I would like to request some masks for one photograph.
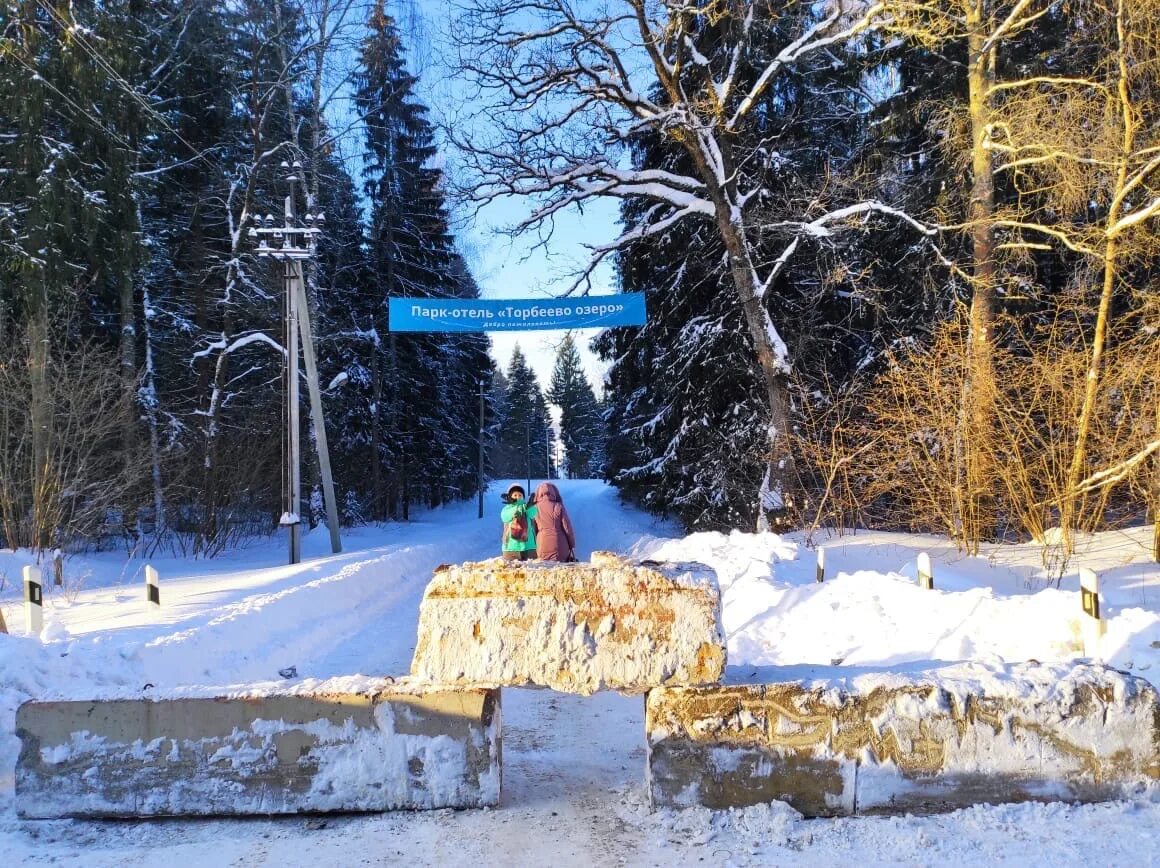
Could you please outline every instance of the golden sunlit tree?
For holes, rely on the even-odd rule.
[[[1093,476],[1132,459],[1114,448],[1095,459],[1090,446],[1103,390],[1115,379],[1106,372],[1109,339],[1131,342],[1130,329],[1143,327],[1140,317],[1125,317],[1118,333],[1113,313],[1138,310],[1140,282],[1158,258],[1154,220],[1160,208],[1155,175],[1160,167],[1158,126],[1157,35],[1160,5],[1156,0],[954,0],[936,5],[899,0],[890,4],[894,29],[922,45],[963,50],[966,101],[943,109],[944,146],[965,170],[964,212],[931,215],[944,230],[960,230],[968,237],[970,290],[966,355],[954,447],[954,491],[962,541],[972,551],[996,520],[990,494],[1010,480],[995,444],[1023,426],[997,420],[1003,376],[996,369],[998,301],[1016,294],[1035,291],[1035,264],[1050,260],[1070,274],[1063,302],[1069,311],[1080,310],[1070,347],[1083,353],[1078,382],[1065,384],[1081,398],[1063,420],[1067,453],[1052,472],[1050,507],[1058,511],[1065,551],[1071,553],[1073,529],[1096,520],[1082,511],[1097,508],[1102,498],[1084,500],[1093,490]],[[1084,47],[1082,73],[1064,63],[1048,63],[1028,47],[1061,36]],[[1118,473],[1097,477],[1099,489],[1123,480]],[[1154,382],[1131,394],[1156,396]],[[1148,458],[1156,447],[1146,442],[1138,446]],[[1124,408],[1132,416],[1149,406]],[[1137,472],[1146,461],[1129,464]]]

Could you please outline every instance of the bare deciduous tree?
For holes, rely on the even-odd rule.
[[[993,477],[992,469],[985,466],[987,451],[981,448],[993,421],[994,407],[989,401],[993,397],[996,301],[1000,286],[1000,252],[1005,248],[996,231],[1001,221],[996,200],[993,137],[995,126],[995,102],[1030,81],[999,81],[997,75],[999,52],[1013,39],[1033,25],[1054,4],[1054,0],[951,0],[934,4],[916,0],[886,0],[891,30],[924,45],[942,47],[949,43],[965,44],[966,67],[961,67],[967,91],[966,105],[951,108],[946,114],[949,130],[958,127],[963,137],[948,135],[943,144],[969,170],[965,214],[944,216],[940,221],[967,234],[971,253],[969,265],[964,271],[970,286],[968,350],[968,375],[964,381],[957,414],[958,422],[954,440],[956,471],[953,486],[959,524],[952,534],[974,551],[987,526],[994,522],[993,510],[988,508],[987,480]]]
[[[1000,234],[1007,253],[1054,250],[1061,255],[1080,256],[1073,288],[1078,298],[1090,300],[1090,327],[1083,330],[1083,377],[1075,386],[1080,399],[1075,411],[1075,426],[1068,437],[1065,475],[1057,499],[1065,554],[1073,551],[1072,532],[1088,522],[1081,518],[1082,482],[1094,470],[1090,461],[1110,341],[1114,336],[1113,301],[1131,297],[1132,272],[1157,261],[1160,245],[1149,224],[1160,211],[1160,132],[1148,119],[1155,114],[1158,79],[1155,62],[1160,43],[1160,4],[1154,0],[1093,0],[1080,4],[1080,26],[1100,48],[1099,62],[1081,75],[1032,75],[996,82],[993,70],[1003,40],[1042,19],[1054,4],[1021,0],[1004,9],[984,42],[992,71],[981,95],[986,103],[979,112],[985,123],[978,145],[987,150],[991,171],[1007,179],[1019,195],[1018,206],[1006,212],[991,207],[991,231]],[[1116,464],[1127,457],[1104,454],[1103,460]],[[1131,333],[1124,328],[1117,337],[1130,343]],[[976,112],[972,88],[972,128]]]
[[[32,395],[40,379],[25,365],[25,341],[40,333],[31,327],[26,337],[0,353],[0,526],[8,546],[28,547],[38,551],[100,536],[111,528],[119,532],[124,526],[124,517],[115,518],[146,470],[124,461],[120,439],[124,405],[133,399],[122,390],[115,355],[86,344],[70,349],[62,349],[48,359],[45,371],[47,417],[34,416]],[[44,462],[35,468],[33,460]]]
[[[1148,463],[1160,450],[1154,426],[1156,381],[1160,366],[1160,342],[1155,340],[1155,317],[1134,317],[1125,338],[1108,347],[1088,423],[1086,477],[1075,482],[1070,472],[1077,433],[1082,420],[1091,358],[1090,347],[1080,338],[1089,327],[1090,311],[1081,297],[1061,300],[1052,318],[1040,323],[998,322],[1011,337],[1009,345],[993,348],[994,390],[988,398],[996,412],[980,449],[992,475],[975,483],[988,487],[1004,523],[998,530],[1044,542],[1044,563],[1058,580],[1072,553],[1072,539],[1052,532],[1064,502],[1073,501],[1073,531],[1090,532],[1139,518],[1138,503],[1148,502],[1152,478]],[[840,469],[839,483],[828,488],[827,524],[858,514],[874,524],[957,535],[960,508],[953,494],[958,462],[953,449],[961,391],[970,376],[969,317],[962,318],[943,325],[929,344],[899,348],[865,400],[863,413],[858,394],[837,399],[829,414],[842,418],[840,425],[821,427],[832,439],[814,438],[814,452],[804,451],[825,476],[829,469]]]
[[[1155,114],[1157,33],[1160,5],[1154,0],[1082,0],[1066,9],[1056,0],[953,0],[940,4],[887,0],[891,29],[925,45],[965,44],[966,104],[946,110],[944,147],[970,169],[965,214],[938,218],[941,228],[965,231],[971,243],[968,377],[964,382],[956,444],[959,456],[956,483],[962,521],[961,537],[972,550],[996,515],[985,505],[993,468],[987,468],[989,431],[1014,422],[994,418],[997,293],[1006,285],[1027,289],[1019,270],[1034,255],[1054,254],[1079,275],[1073,291],[1087,296],[1085,280],[1100,286],[1085,341],[1087,360],[1075,428],[1070,431],[1064,489],[1055,492],[1066,550],[1078,515],[1079,482],[1092,470],[1088,448],[1112,324],[1113,299],[1130,295],[1129,274],[1160,251],[1148,226],[1160,209],[1156,180],[1160,164],[1156,125],[1146,120]],[[1096,49],[1097,63],[1079,73],[1019,56],[1021,42],[1046,25],[1066,30]],[[997,201],[996,179],[1015,192],[1013,201]]]
[[[766,295],[805,235],[823,236],[844,223],[872,211],[894,213],[884,204],[867,201],[821,214],[791,215],[777,226],[789,239],[781,256],[765,264],[754,255],[755,212],[764,177],[793,167],[780,165],[773,131],[759,133],[763,101],[799,61],[840,46],[881,23],[885,4],[738,2],[731,0],[636,0],[583,4],[560,0],[465,0],[457,30],[461,35],[460,66],[477,88],[469,95],[472,108],[448,133],[464,153],[475,182],[470,195],[480,204],[518,195],[534,198],[531,213],[514,228],[550,235],[557,214],[599,198],[642,199],[651,205],[613,241],[592,246],[593,258],[572,289],[583,286],[600,259],[632,242],[662,233],[679,220],[709,220],[726,248],[729,271],[760,369],[768,407],[768,457],[758,499],[758,528],[768,528],[768,514],[783,514],[794,473],[789,441],[788,352],[780,330],[769,315]],[[629,145],[644,131],[665,138],[682,148],[694,170],[687,174],[629,166]]]

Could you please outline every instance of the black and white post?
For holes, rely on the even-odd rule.
[[[160,609],[159,573],[152,565],[146,565],[145,570],[146,596],[146,605],[148,611],[153,612]]]
[[[38,636],[43,628],[43,597],[41,575],[40,569],[34,566],[24,566],[23,571],[23,576],[25,595],[26,628],[29,634]]]
[[[817,583],[823,583],[825,574],[825,548],[818,546],[816,555],[817,557],[815,578]]]
[[[928,590],[934,590],[933,575],[931,561],[929,554],[925,552],[921,552],[918,556],[917,561],[917,571],[918,583],[921,588]]]
[[[1106,622],[1102,617],[1097,574],[1091,569],[1081,568],[1079,572],[1081,606],[1083,613],[1081,630],[1084,644],[1084,652],[1087,657],[1099,658],[1100,641],[1106,632]]]
[[[302,263],[314,256],[325,219],[323,211],[315,213],[309,196],[303,226],[298,220],[296,208],[296,185],[301,179],[302,164],[296,161],[292,164],[282,163],[289,189],[284,205],[284,225],[278,227],[272,214],[254,218],[248,235],[258,240],[258,256],[282,260],[285,298],[286,399],[287,413],[284,510],[279,523],[289,529],[289,563],[294,564],[301,561],[301,492],[299,404],[299,349],[306,367],[306,377],[332,551],[341,552],[337,508],[327,442]]]

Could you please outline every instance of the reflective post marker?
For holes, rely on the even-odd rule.
[[[146,592],[147,607],[151,610],[159,609],[160,605],[159,580],[159,576],[157,570],[151,565],[146,565],[145,570]]]
[[[26,630],[33,635],[39,635],[43,628],[43,605],[41,575],[40,569],[33,566],[24,566],[23,571],[23,576],[25,592]]]
[[[1092,569],[1081,568],[1079,572],[1080,581],[1081,605],[1084,614],[1082,632],[1086,655],[1090,657],[1098,657],[1099,641],[1106,633],[1106,621],[1102,618],[1098,586],[1098,576]]]
[[[929,554],[925,552],[921,552],[918,556],[917,560],[918,580],[920,587],[927,590],[934,590],[932,567]]]
[[[825,562],[825,549],[821,547],[818,547],[817,552],[816,575],[816,582],[821,584],[824,580]]]

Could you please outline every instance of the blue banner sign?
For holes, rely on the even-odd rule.
[[[637,325],[646,323],[644,293],[626,293],[615,295],[533,300],[389,298],[390,331],[395,332],[462,332],[552,330]]]

